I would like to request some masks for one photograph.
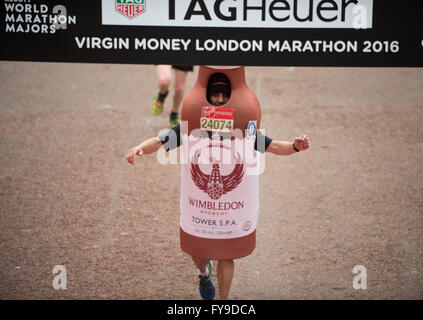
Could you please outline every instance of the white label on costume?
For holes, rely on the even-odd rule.
[[[227,239],[245,236],[253,232],[256,228],[259,204],[258,189],[258,175],[248,173],[259,171],[254,169],[259,167],[259,157],[253,157],[257,161],[246,161],[246,152],[254,152],[254,139],[214,140],[202,137],[196,138],[189,137],[185,134],[181,136],[183,148],[187,148],[188,162],[181,165],[181,209],[180,224],[182,229],[189,234],[199,237],[215,239]]]

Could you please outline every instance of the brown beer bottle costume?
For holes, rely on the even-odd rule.
[[[199,129],[201,124],[200,120],[203,106],[215,107],[207,101],[206,93],[209,77],[215,73],[223,73],[230,79],[231,93],[229,101],[221,107],[228,107],[233,109],[233,128],[241,130],[245,139],[247,126],[254,121],[257,129],[260,127],[261,113],[260,105],[256,96],[247,86],[245,82],[245,67],[234,67],[230,69],[223,67],[200,66],[197,81],[184,99],[181,112],[181,121],[188,121],[188,136],[194,129]],[[200,234],[196,235],[188,233],[181,222],[180,235],[181,249],[190,255],[201,258],[219,260],[240,258],[250,254],[255,250],[256,238],[255,224],[253,220],[253,229],[246,236],[227,237],[220,238],[216,235],[214,238],[204,237]],[[185,225],[199,221],[214,226],[219,226],[219,216],[208,216],[204,214],[198,217],[192,216],[184,211],[184,207],[194,207],[194,203],[204,207],[206,202],[199,201],[187,195],[188,182],[193,185],[192,178],[193,167],[189,168],[190,163],[182,170],[181,185],[181,220],[187,221]],[[250,208],[254,211],[253,216],[258,214],[258,176],[249,180],[247,174],[238,172],[238,177],[242,177],[244,184],[248,181],[253,181],[251,186],[253,198],[257,198],[256,208]],[[225,196],[226,202],[219,202],[214,198],[208,198],[207,203],[215,209],[225,209],[232,204],[228,201],[233,193],[229,192]],[[221,173],[216,173],[219,168],[217,164],[211,163],[209,172],[216,183],[222,183]],[[245,212],[249,211],[248,200],[237,202],[237,206]],[[249,220],[245,223],[239,213],[235,213],[236,219],[240,219],[244,225],[244,230],[248,230],[251,224]],[[239,229],[240,233],[234,229],[234,234],[242,234],[243,224],[235,227]],[[207,227],[213,232],[219,228]],[[216,197],[220,197],[222,193],[218,193]],[[236,220],[225,220],[232,221],[234,225]],[[243,188],[250,188],[244,185]],[[202,194],[206,195],[205,190]],[[191,169],[191,175],[188,174]]]

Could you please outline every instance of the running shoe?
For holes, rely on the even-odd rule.
[[[179,116],[178,113],[172,112],[170,114],[170,123],[172,127],[173,127],[177,126],[180,122]]]
[[[163,110],[164,104],[163,102],[156,97],[153,101],[152,108],[152,114],[156,116],[161,114]]]
[[[208,276],[203,276],[199,275],[199,289],[201,297],[205,300],[213,300],[213,299],[215,295],[215,289],[212,282],[211,277],[211,270],[212,270],[211,266],[211,262],[209,262],[206,266],[206,267],[208,271]]]

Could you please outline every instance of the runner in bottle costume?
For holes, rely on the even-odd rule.
[[[226,139],[226,142],[216,142],[221,146],[225,144],[229,149],[237,140],[243,140],[245,147],[262,152],[266,151],[279,155],[288,155],[310,148],[307,136],[296,137],[294,142],[277,141],[266,138],[257,130],[257,137],[250,134],[255,131],[252,127],[259,128],[261,116],[260,107],[254,93],[245,85],[244,67],[222,70],[201,66],[199,72],[198,82],[185,98],[182,109],[182,121],[187,121],[188,128],[181,133],[180,126],[174,127],[167,135],[149,139],[127,153],[127,162],[134,163],[136,155],[148,154],[156,151],[163,146],[167,151],[182,144],[193,157],[188,157],[188,162],[181,165],[181,247],[184,252],[190,254],[199,271],[201,296],[205,299],[213,299],[215,290],[211,280],[211,267],[210,260],[218,260],[217,273],[220,299],[227,299],[234,273],[234,260],[248,255],[255,249],[255,232],[258,210],[258,175],[247,173],[248,163],[236,149],[233,163],[228,164],[233,167],[224,174],[222,172],[224,164],[210,156],[209,173],[198,162],[202,153],[208,148],[207,143],[202,147],[193,148],[188,138],[201,126],[200,119],[205,118],[207,124],[211,112],[205,112],[205,108],[217,106],[225,108],[233,116],[230,120],[234,129],[243,129],[237,139]],[[213,216],[217,213],[232,217],[222,220]],[[225,113],[220,109],[209,109],[217,112]],[[204,141],[204,137],[196,137],[200,140]],[[218,231],[223,226],[226,230]],[[245,134],[247,128],[249,133]]]

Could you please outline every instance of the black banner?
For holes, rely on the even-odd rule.
[[[403,317],[414,314],[422,304],[421,301],[387,300],[383,301],[367,300],[354,301],[350,300],[342,300],[334,301],[330,300],[312,301],[294,300],[290,301],[264,300],[236,301],[232,300],[226,301],[201,301],[197,300],[189,301],[167,301],[150,300],[138,301],[134,300],[104,301],[97,300],[93,301],[78,300],[70,301],[54,300],[50,301],[43,300],[39,301],[0,301],[1,310],[9,309],[16,315],[30,311],[32,315],[36,314],[43,317],[50,316],[55,317],[59,314],[65,313],[71,317],[78,317],[82,315],[94,317],[104,314],[112,318],[124,318],[128,316],[143,318],[172,319],[273,319],[292,314],[296,317],[303,317],[321,315],[327,318],[338,318],[348,312],[355,312],[361,315],[370,316],[374,314],[375,318],[383,316]]]
[[[310,66],[423,67],[423,8],[422,1],[350,0],[131,0],[94,0],[90,1],[60,0],[0,0],[1,38],[0,60],[28,61],[155,64],[276,66]]]

